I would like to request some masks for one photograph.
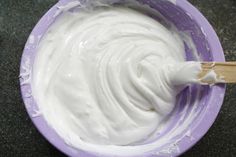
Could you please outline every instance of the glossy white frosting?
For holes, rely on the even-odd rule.
[[[201,69],[200,63],[191,62],[185,62],[185,51],[183,42],[178,34],[174,31],[168,29],[155,20],[143,14],[128,8],[116,7],[102,7],[91,11],[71,12],[64,12],[49,29],[40,42],[34,63],[32,84],[34,97],[38,103],[40,111],[48,123],[67,143],[76,148],[89,149],[94,148],[103,151],[102,147],[108,150],[114,146],[116,151],[119,151],[120,146],[132,150],[132,145],[144,142],[154,137],[156,133],[164,128],[176,102],[176,96],[187,84],[198,82],[197,75]]]

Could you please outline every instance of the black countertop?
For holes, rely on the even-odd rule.
[[[0,0],[0,157],[23,156],[43,157],[54,156],[65,156],[47,142],[36,129],[29,118],[24,107],[20,94],[18,77],[20,60],[25,42],[32,29],[41,16],[57,1],[55,0]],[[215,123],[202,140],[199,141],[193,148],[183,155],[185,157],[232,157],[236,156],[236,85],[228,85],[224,103],[219,115]],[[190,0],[208,19],[216,30],[224,48],[226,59],[229,61],[236,61],[236,0]]]

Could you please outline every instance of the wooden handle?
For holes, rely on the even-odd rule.
[[[198,76],[200,80],[204,83],[212,84],[213,83],[236,83],[236,62],[203,62],[202,65],[202,71]],[[205,79],[209,74],[213,76],[214,74],[216,78],[215,80],[208,79]]]

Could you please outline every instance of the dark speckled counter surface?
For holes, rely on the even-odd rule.
[[[0,0],[0,157],[32,157],[54,157],[65,156],[47,142],[36,129],[29,118],[24,107],[19,90],[18,73],[19,75],[19,65],[24,45],[32,29],[41,16],[57,1],[55,0]],[[187,157],[236,157],[236,85],[228,85],[224,103],[220,113],[215,123],[204,137],[191,149],[182,156]],[[226,58],[229,61],[236,61],[236,0],[190,0],[209,20],[217,32],[223,46]]]

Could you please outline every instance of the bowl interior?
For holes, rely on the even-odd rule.
[[[156,141],[164,141],[151,151],[144,154],[140,154],[140,156],[151,156],[155,153],[155,156],[171,155],[175,156],[184,152],[192,146],[203,136],[213,123],[219,111],[223,101],[225,89],[224,85],[214,86],[210,87],[206,86],[199,86],[195,85],[185,89],[178,97],[178,99],[173,115],[169,121],[168,127],[155,138],[155,141],[149,141],[150,144]],[[198,10],[193,7],[190,3],[184,0],[176,0],[175,4],[166,0],[138,0],[142,5],[147,5],[161,13],[167,20],[172,22],[180,32],[185,32],[191,38],[195,45],[201,60],[204,61],[224,61],[223,51],[216,35],[213,29],[207,21]],[[27,110],[32,120],[40,132],[55,146],[60,150],[70,156],[96,156],[96,154],[73,148],[67,145],[57,134],[54,130],[49,127],[44,119],[40,114],[37,104],[34,100],[32,93],[30,82],[31,72],[37,46],[41,38],[48,28],[53,22],[58,14],[58,6],[64,6],[75,0],[61,0],[50,9],[40,20],[33,30],[26,44],[22,57],[20,73],[21,90],[23,99]],[[195,60],[191,47],[190,48],[186,42],[186,60]],[[169,140],[165,140],[167,136]]]

